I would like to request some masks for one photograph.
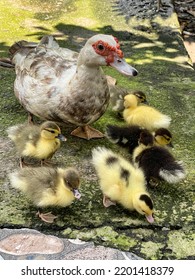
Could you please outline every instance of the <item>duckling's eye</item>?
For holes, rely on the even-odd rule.
[[[54,134],[56,132],[54,130],[50,130],[50,132]]]
[[[103,51],[104,50],[104,46],[101,44],[100,44],[97,46],[98,50]]]

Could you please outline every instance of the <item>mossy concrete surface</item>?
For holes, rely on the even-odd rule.
[[[167,17],[162,19],[159,13],[153,20],[146,20],[142,21],[133,16],[128,22],[117,10],[117,1],[97,1],[93,0],[61,1],[44,1],[2,0],[0,4],[1,11],[0,24],[0,57],[7,57],[8,47],[17,40],[38,41],[44,34],[52,34],[56,36],[61,46],[68,47],[78,51],[90,36],[97,33],[112,34],[119,39],[127,61],[133,65],[140,73],[137,77],[129,79],[122,76],[114,70],[105,67],[105,73],[117,79],[118,85],[131,89],[138,89],[145,92],[149,103],[171,117],[172,121],[170,129],[173,135],[174,148],[172,151],[176,158],[183,161],[187,174],[186,178],[179,184],[171,185],[161,182],[157,188],[149,190],[153,199],[155,207],[155,224],[148,224],[144,217],[134,212],[129,212],[118,206],[105,209],[102,204],[102,195],[99,189],[97,177],[91,164],[91,149],[99,145],[103,145],[110,148],[128,158],[127,152],[104,139],[87,141],[70,136],[70,129],[63,127],[63,133],[69,138],[53,158],[53,164],[60,166],[76,166],[80,172],[82,180],[81,189],[82,199],[73,203],[70,207],[50,209],[58,217],[52,225],[40,221],[35,214],[37,210],[25,196],[11,187],[8,178],[8,174],[18,167],[18,157],[12,143],[8,140],[6,130],[9,126],[26,121],[27,115],[14,96],[13,87],[15,72],[10,69],[0,68],[0,127],[1,131],[0,140],[0,228],[33,228],[53,235],[92,241],[99,244],[132,252],[145,259],[194,259],[195,253],[194,219],[195,201],[194,151],[195,147],[194,139],[195,125],[194,113],[195,105],[195,72],[191,66],[180,35],[178,22],[175,13],[171,12]],[[109,109],[94,125],[97,129],[104,131],[107,124],[125,124]]]

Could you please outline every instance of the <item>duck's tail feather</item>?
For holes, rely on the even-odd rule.
[[[53,48],[51,49],[59,48],[59,45],[54,37],[50,35],[47,35],[43,37],[42,38],[39,44],[38,43],[38,47],[41,46],[46,46],[48,48]]]
[[[162,179],[171,184],[173,184],[177,183],[182,180],[186,176],[185,171],[183,165],[181,161],[177,161],[170,163],[167,167],[166,165],[166,170],[165,168],[161,168],[159,172],[159,175]]]
[[[20,51],[22,48],[22,50],[27,49],[24,52],[28,53],[31,49],[33,49],[45,46],[45,47],[50,48],[59,48],[59,46],[57,42],[53,36],[45,35],[47,36],[42,37],[40,43],[30,42],[23,40],[16,42],[12,45],[10,47],[8,51],[9,57],[10,58],[0,58],[0,66],[3,67],[10,68],[14,68],[15,66],[15,64],[13,60],[12,60],[16,53]]]
[[[16,52],[17,52],[22,49],[26,48],[31,49],[36,47],[37,45],[38,44],[34,42],[30,42],[23,40],[16,42],[9,48],[9,54],[11,58],[12,59]]]
[[[9,58],[0,58],[0,66],[3,67],[10,68],[14,68],[14,64],[12,62]]]

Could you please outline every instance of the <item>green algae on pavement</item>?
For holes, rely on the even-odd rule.
[[[194,118],[195,98],[195,78],[194,71],[188,63],[188,58],[180,36],[178,23],[174,12],[168,19],[163,21],[157,17],[152,24],[149,20],[142,22],[135,17],[127,22],[123,16],[118,14],[108,0],[99,5],[99,1],[92,0],[60,1],[45,1],[1,0],[0,5],[2,13],[0,19],[0,57],[7,56],[9,46],[17,40],[39,41],[44,34],[54,34],[62,47],[68,47],[78,52],[88,38],[97,33],[112,34],[118,38],[127,61],[139,71],[139,76],[128,79],[109,67],[103,67],[105,74],[115,77],[118,84],[131,90],[139,89],[145,92],[150,105],[154,106],[172,118],[170,129],[173,135],[174,148],[172,152],[176,158],[183,161],[186,171],[186,178],[181,182],[175,185],[170,185],[162,181],[158,187],[149,190],[154,201],[155,215],[155,224],[148,224],[145,218],[137,213],[128,211],[119,206],[104,208],[102,204],[102,196],[95,171],[91,163],[91,150],[98,145],[102,145],[112,149],[130,160],[127,152],[104,139],[97,139],[88,141],[70,136],[70,128],[61,128],[68,139],[52,159],[54,164],[60,166],[67,166],[72,165],[78,168],[81,175],[81,190],[82,196],[80,201],[75,201],[70,207],[51,209],[54,214],[58,216],[53,225],[44,224],[36,215],[37,210],[25,196],[11,188],[8,178],[8,174],[18,167],[18,158],[13,145],[7,137],[6,129],[12,125],[26,121],[28,115],[14,96],[13,89],[15,74],[13,69],[0,68],[0,167],[0,227],[28,227],[41,230],[43,232],[64,237],[93,241],[97,244],[132,252],[146,259],[185,259],[194,258],[194,234],[195,176],[194,172],[195,126]],[[92,126],[104,132],[108,123],[123,125],[124,123],[108,107],[108,111]]]

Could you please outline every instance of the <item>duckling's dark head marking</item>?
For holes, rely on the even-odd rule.
[[[142,132],[141,132],[139,140],[139,143],[144,145],[146,146],[155,144],[154,143],[154,138],[153,136],[149,131],[145,130]]]
[[[45,121],[41,126],[42,131],[44,129],[53,129],[61,131],[60,130],[59,126],[55,123],[56,122],[51,121]]]
[[[148,103],[146,97],[145,93],[142,93],[144,92],[137,90],[139,91],[134,91],[133,94],[139,99],[140,103],[144,103],[147,104]]]
[[[170,131],[165,128],[160,128],[155,131],[155,136],[160,135],[165,137],[166,139],[166,136],[170,138],[172,138],[172,135]]]
[[[127,170],[123,168],[121,168],[120,176],[122,180],[123,179],[126,180],[128,182],[130,176],[130,172]]]
[[[71,190],[79,188],[80,182],[80,177],[78,173],[75,169],[71,168],[70,168],[68,169],[67,169],[64,175],[64,179],[63,177],[65,183]]]
[[[118,162],[118,158],[114,156],[109,156],[106,160],[106,164],[109,165],[113,164]]]
[[[146,204],[147,206],[148,204],[148,206],[152,211],[153,207],[153,203],[151,199],[148,195],[144,194],[142,194],[139,199],[144,201]]]

